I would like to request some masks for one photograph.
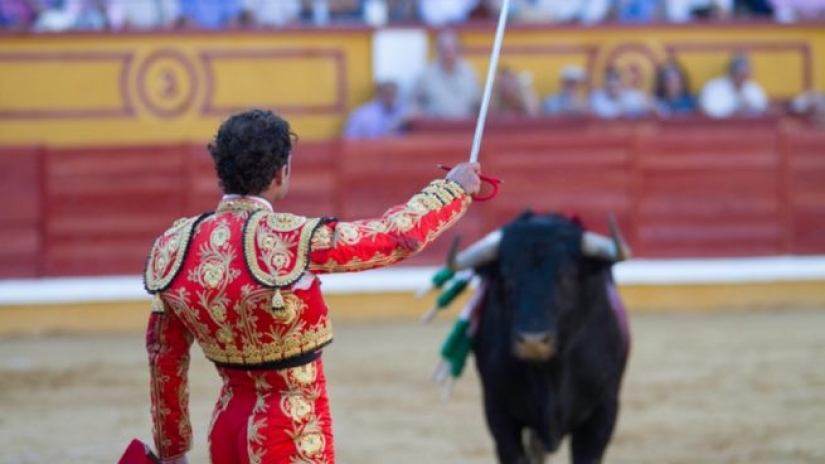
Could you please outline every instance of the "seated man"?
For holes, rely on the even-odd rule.
[[[520,116],[537,116],[539,112],[539,105],[532,87],[532,79],[528,73],[520,73],[505,67],[500,69],[493,90],[490,103],[491,114],[497,117]]]
[[[302,5],[300,0],[242,0],[242,5],[245,12],[251,16],[255,25],[266,27],[280,27],[300,21]]]
[[[414,93],[414,100],[417,112],[424,116],[429,117],[456,119],[471,117],[476,110],[479,102],[479,87],[476,74],[472,66],[461,57],[459,38],[453,31],[445,31],[438,35],[436,45],[437,57],[435,61],[429,64],[419,81]]]
[[[181,15],[178,19],[178,25],[184,27],[192,27],[208,29],[217,29],[236,26],[240,15],[242,11],[240,1],[238,0],[179,0],[180,5]]]
[[[124,23],[126,28],[138,30],[157,29],[171,26],[180,15],[179,8],[180,6],[177,0],[131,0],[123,2]]]
[[[723,118],[738,115],[748,115],[752,116],[761,114],[767,109],[768,99],[762,87],[751,78],[751,66],[747,57],[743,55],[737,55],[730,62],[727,74],[706,83],[701,92],[700,99],[700,106],[707,115],[716,118]]]
[[[25,30],[31,27],[37,18],[38,10],[37,6],[28,0],[4,0],[0,2],[0,29],[10,29]]]
[[[571,23],[581,18],[586,2],[585,0],[521,0],[515,3],[516,9],[513,15],[514,19],[524,22],[535,23]]]
[[[825,19],[825,1],[821,0],[768,0],[773,9],[774,18],[779,22],[790,22],[810,20],[820,20]]]
[[[575,116],[587,114],[589,110],[583,84],[585,79],[585,72],[581,67],[575,66],[568,66],[563,69],[561,73],[561,86],[559,92],[552,95],[545,99],[543,106],[543,113],[549,115],[560,115]]]
[[[431,26],[441,26],[463,22],[467,20],[472,12],[479,4],[479,0],[452,0],[448,1],[442,0],[418,0],[418,8],[421,19],[427,24]]]
[[[590,100],[592,113],[602,118],[635,117],[645,115],[650,111],[652,104],[650,98],[640,90],[627,87],[623,82],[619,71],[613,67],[608,67],[605,72],[604,87],[593,92]]]
[[[398,100],[398,86],[393,82],[388,81],[379,83],[376,87],[376,95],[373,100],[355,109],[350,116],[345,126],[344,137],[349,139],[366,138],[380,138],[400,133],[406,120],[407,110]]]
[[[814,90],[809,90],[797,96],[789,102],[788,108],[791,113],[796,115],[807,116],[814,125],[825,129],[825,92],[818,92]]]

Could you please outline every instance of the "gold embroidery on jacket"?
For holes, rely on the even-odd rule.
[[[227,320],[227,313],[230,302],[226,294],[226,288],[242,273],[237,269],[233,269],[231,265],[237,256],[237,250],[233,245],[231,229],[225,220],[218,220],[208,239],[201,244],[198,253],[199,260],[197,266],[189,270],[188,279],[192,282],[200,284],[200,289],[196,293],[197,304],[206,310],[212,320],[218,327],[217,336],[222,343],[231,343],[234,339],[231,328]]]
[[[257,211],[248,218],[244,239],[245,260],[252,275],[261,284],[270,287],[281,287],[290,285],[299,279],[308,266],[309,253],[312,237],[320,222],[319,218],[311,219],[284,213],[272,213],[268,211]]]
[[[259,318],[258,314],[267,314],[272,310],[268,308],[268,302],[271,298],[272,292],[269,288],[255,286],[251,284],[245,284],[241,289],[240,298],[236,303],[233,309],[238,317],[235,326],[236,333],[240,334],[240,339],[242,347],[241,353],[253,353],[262,342],[262,335],[257,329]]]
[[[202,217],[192,217],[179,220],[155,241],[150,252],[144,271],[144,282],[147,290],[151,292],[160,291],[168,287],[182,267],[184,257],[195,226]]]
[[[291,293],[286,293],[283,295],[284,303],[283,309],[273,310],[273,316],[279,323],[286,324],[290,324],[297,318],[304,308],[305,305],[298,297]]]
[[[378,252],[375,253],[372,258],[366,259],[356,256],[354,256],[344,263],[341,263],[332,258],[325,263],[312,264],[311,270],[326,272],[340,272],[353,271],[372,268],[394,263],[410,254],[405,250],[397,249],[388,254]]]
[[[426,214],[445,208],[444,204],[450,204],[454,199],[462,198],[461,207],[453,209],[446,220],[439,221],[436,226],[427,232],[423,243],[413,244],[399,240],[395,248],[389,252],[376,252],[371,258],[353,257],[343,264],[331,257],[326,263],[312,263],[309,269],[324,272],[343,272],[367,269],[390,264],[414,255],[462,217],[471,200],[460,192],[456,193],[457,185],[449,181],[440,180],[433,182],[415,196],[403,207],[389,213],[384,221],[367,221],[344,223],[338,223],[335,228],[336,238],[346,245],[354,245],[366,239],[372,239],[375,235],[398,232],[404,235],[417,225]],[[447,201],[443,204],[440,197],[444,197]]]
[[[230,310],[238,312],[237,322],[233,325],[214,322],[219,325],[219,329],[213,333],[207,324],[198,319],[201,313],[192,306],[191,296],[185,287],[165,294],[166,301],[172,311],[183,321],[198,341],[206,357],[215,362],[238,364],[256,364],[277,361],[321,347],[332,339],[332,325],[326,316],[316,324],[308,326],[298,318],[307,305],[292,293],[285,293],[286,306],[282,311],[289,311],[292,316],[283,321],[278,318],[285,318],[277,310],[273,316],[280,323],[268,333],[261,333],[256,327],[260,313],[272,311],[268,304],[273,290],[246,284],[241,289],[241,298]],[[213,301],[198,292],[199,305]],[[240,341],[241,346],[240,350],[236,344]],[[208,314],[214,319],[214,314]]]
[[[276,328],[267,334],[269,341],[262,342],[258,345],[246,344],[241,351],[234,345],[220,342],[209,338],[201,340],[201,346],[206,357],[215,362],[234,364],[258,364],[282,360],[321,347],[332,340],[332,326],[328,318],[324,317],[316,324],[307,326],[304,322],[296,318],[288,328]]]
[[[333,238],[332,234],[330,230],[331,228],[327,226],[322,226],[317,229],[316,234],[313,234],[311,241],[311,249],[316,250],[328,249],[332,247],[333,242]]]
[[[199,313],[191,309],[190,294],[186,288],[182,287],[173,292],[164,292],[164,301],[179,319],[184,322],[187,328],[195,337],[199,342],[209,338],[211,333],[208,325],[199,320]]]

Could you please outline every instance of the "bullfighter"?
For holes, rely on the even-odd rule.
[[[347,222],[329,218],[309,218],[275,210],[271,204],[287,195],[291,170],[291,154],[295,137],[288,122],[270,111],[250,110],[230,116],[220,127],[209,149],[224,194],[215,211],[177,221],[153,243],[144,272],[146,290],[154,296],[146,336],[151,382],[151,409],[155,445],[162,463],[185,464],[193,440],[188,405],[188,371],[191,345],[196,341],[224,381],[213,412],[209,434],[209,450],[212,463],[288,464],[335,463],[332,426],[321,352],[333,339],[332,325],[316,274],[357,271],[386,266],[415,255],[462,217],[480,186],[478,163],[456,165],[443,179],[433,180],[406,203],[391,208],[380,218]]]

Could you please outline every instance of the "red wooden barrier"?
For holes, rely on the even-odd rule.
[[[755,131],[747,125],[720,131],[692,127],[651,133],[640,138],[636,179],[638,191],[635,240],[641,253],[653,256],[720,256],[781,253],[781,239],[780,203],[781,156],[777,148],[778,136],[775,130]]]
[[[339,154],[339,177],[342,202],[338,211],[340,219],[347,220],[378,216],[391,206],[403,202],[433,179],[443,177],[446,173],[438,168],[438,164],[454,164],[466,158],[472,141],[464,137],[457,137],[452,134],[434,134],[418,137],[408,137],[389,139],[381,142],[367,141],[342,142]],[[434,264],[442,261],[453,236],[460,235],[467,240],[478,237],[482,230],[482,211],[475,210],[471,212],[448,233],[447,237],[440,239],[420,256],[412,259],[408,264]]]
[[[46,155],[45,186],[46,221],[45,226],[45,275],[79,275],[136,274],[141,272],[143,262],[154,237],[182,215],[184,209],[185,191],[189,184],[186,174],[186,158],[181,146],[140,147],[109,147],[51,150]]]
[[[783,196],[787,202],[785,212],[785,225],[787,232],[787,248],[796,253],[822,253],[825,249],[825,132],[808,129],[792,129],[783,134],[786,148],[784,161],[785,173],[785,189]]]
[[[43,153],[36,148],[24,147],[5,147],[0,149],[0,216],[0,278],[17,277],[34,277],[43,274],[42,260],[43,256],[43,242],[41,232],[41,224],[43,220],[41,181],[43,162]]]
[[[654,257],[767,255],[825,253],[825,133],[789,120],[763,119],[718,122],[702,119],[679,121],[561,121],[545,120],[492,122],[486,133],[481,158],[485,172],[504,179],[501,195],[489,203],[475,205],[459,225],[409,264],[439,264],[453,236],[462,235],[465,245],[526,209],[578,213],[589,227],[605,233],[607,213],[615,213],[637,256]],[[157,146],[50,149],[4,147],[0,149],[0,277],[139,274],[152,239],[176,219],[213,209],[221,195],[205,145]],[[378,141],[299,143],[294,152],[290,195],[275,208],[311,216],[331,215],[346,220],[378,215],[444,172],[435,168],[438,163],[452,164],[467,158],[472,136],[472,122],[433,125],[433,131]]]

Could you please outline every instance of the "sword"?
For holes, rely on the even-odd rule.
[[[481,143],[482,140],[493,87],[497,70],[500,53],[510,5],[510,0],[503,0],[501,9],[498,20],[495,37],[488,69],[484,91],[476,124],[474,136],[469,161],[474,163],[478,161]],[[486,201],[496,196],[502,180],[488,176],[480,176],[482,182],[489,184],[493,189],[489,195],[483,196],[474,196],[475,201]],[[450,166],[441,165],[439,167],[449,172]]]
[[[476,125],[472,148],[470,155],[470,162],[477,162],[478,160],[480,147],[491,97],[492,89],[495,79],[496,72],[498,68],[498,62],[509,10],[510,0],[503,0],[498,22],[488,70],[484,92]]]

